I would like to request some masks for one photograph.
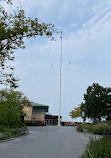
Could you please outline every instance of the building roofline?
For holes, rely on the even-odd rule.
[[[34,106],[37,107],[50,107],[47,105],[41,104],[33,102],[31,102],[31,106],[34,107]]]

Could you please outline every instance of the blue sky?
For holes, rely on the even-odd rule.
[[[37,17],[40,22],[53,23],[55,24],[55,27],[63,32],[63,54],[62,77],[62,95],[61,114],[64,120],[72,120],[69,116],[69,112],[75,107],[83,101],[83,96],[86,91],[87,87],[94,82],[98,83],[103,86],[107,87],[111,87],[111,27],[111,0],[70,0],[18,0],[14,1],[12,6],[6,5],[3,1],[2,4],[8,12],[15,10],[18,5],[25,10],[27,15],[33,18]],[[26,40],[26,49],[16,51],[16,59],[14,64],[16,69],[16,74],[20,79],[19,83],[20,87],[19,90],[23,91],[25,95],[27,95],[30,100],[39,103],[49,105],[51,114],[58,114],[59,104],[59,84],[60,54],[60,36],[59,34],[55,36],[56,41],[51,41],[45,37],[33,39]]]

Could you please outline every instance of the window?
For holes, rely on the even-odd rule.
[[[38,107],[40,106],[36,107],[34,105],[32,113],[45,114],[47,114],[45,113],[49,110],[48,109],[47,107]]]

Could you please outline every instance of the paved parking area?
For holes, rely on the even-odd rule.
[[[88,141],[88,139],[84,134],[76,132],[76,127],[30,127],[29,130],[29,135],[28,135],[13,139],[13,140],[6,142],[0,143],[0,158],[79,158],[81,155]]]

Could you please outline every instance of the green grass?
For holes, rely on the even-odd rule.
[[[97,140],[95,140],[91,139],[89,144],[88,144],[84,153],[82,157],[83,158],[89,158],[92,156],[94,158],[111,158],[111,137],[109,136],[105,136]],[[91,156],[90,155],[91,153]]]

